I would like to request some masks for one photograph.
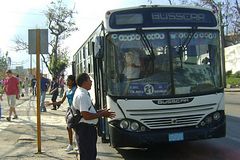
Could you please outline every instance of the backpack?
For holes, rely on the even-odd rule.
[[[67,126],[70,128],[76,128],[79,124],[82,117],[82,116],[79,110],[77,110],[72,106],[70,107],[69,107],[66,113],[66,117],[65,115]]]

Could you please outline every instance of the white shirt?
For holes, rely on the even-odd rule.
[[[140,62],[139,57],[137,57],[136,55],[127,61],[130,61],[128,62],[127,63],[132,64],[136,65],[134,66],[136,67],[131,66],[131,65],[129,66],[126,64],[125,69],[124,67],[123,73],[127,78],[128,79],[135,79],[139,78],[140,72]]]
[[[73,99],[73,107],[76,109],[80,110],[80,112],[85,111],[91,113],[96,113],[96,111],[93,105],[90,97],[87,90],[83,88],[79,87],[78,87],[75,92]],[[83,117],[80,122],[82,122],[90,124],[97,124],[98,120],[98,119],[89,120],[85,120]]]

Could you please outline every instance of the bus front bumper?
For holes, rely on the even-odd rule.
[[[226,123],[225,118],[224,120],[217,124],[217,125],[210,128],[197,128],[193,127],[189,128],[188,127],[184,128],[170,129],[164,129],[154,130],[142,132],[134,132],[126,131],[112,125],[109,125],[110,140],[111,146],[116,147],[150,147],[163,143],[172,143],[179,142],[196,140],[213,138],[217,138],[224,137],[226,134]]]

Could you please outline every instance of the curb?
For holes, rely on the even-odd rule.
[[[227,92],[240,92],[240,88],[225,88],[224,91]]]

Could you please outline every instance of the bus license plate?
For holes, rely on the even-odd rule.
[[[169,142],[178,141],[183,141],[184,140],[184,136],[183,132],[178,132],[180,133],[170,133],[168,134],[168,138]]]

